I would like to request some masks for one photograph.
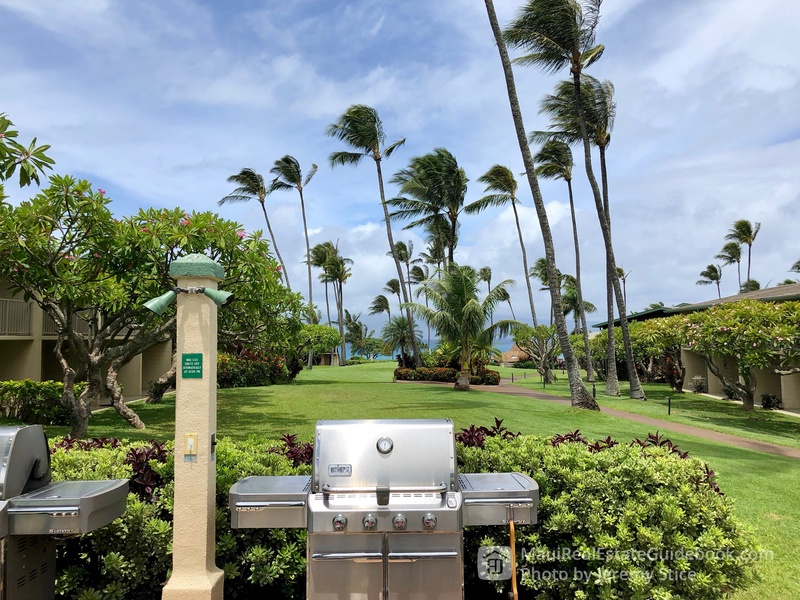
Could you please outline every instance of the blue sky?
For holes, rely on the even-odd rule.
[[[323,132],[350,104],[367,103],[380,111],[389,142],[405,136],[408,142],[383,164],[387,179],[414,157],[444,146],[455,155],[470,179],[467,202],[483,195],[477,179],[496,162],[523,172],[497,53],[482,2],[463,0],[345,1],[299,0],[284,2],[169,0],[0,0],[0,55],[4,57],[0,107],[16,124],[23,138],[51,144],[57,172],[85,177],[109,193],[115,213],[126,216],[147,205],[217,211],[251,230],[265,228],[258,203],[217,207],[217,201],[232,189],[225,178],[247,166],[266,174],[276,159],[291,153],[307,170],[313,161],[321,167],[305,192],[312,244],[332,239],[354,263],[345,291],[345,306],[379,330],[385,317],[367,317],[368,306],[394,272],[387,246],[373,163],[330,169],[327,155],[344,147]],[[753,249],[752,276],[764,285],[782,281],[800,254],[797,231],[800,224],[800,38],[796,31],[800,6],[795,0],[669,0],[605,0],[597,39],[607,50],[589,72],[616,85],[617,119],[608,156],[616,261],[626,272],[629,310],[639,310],[656,301],[672,304],[709,299],[716,290],[695,285],[699,272],[715,259],[730,225],[740,217],[763,224]],[[493,209],[480,216],[464,216],[457,262],[493,268],[493,280],[516,279],[511,295],[517,317],[526,321],[526,299],[518,242],[510,209]],[[580,163],[576,164],[575,183],[586,298],[602,309],[605,298],[602,243],[593,202]],[[305,290],[304,246],[298,196],[284,191],[268,198],[268,210],[294,289]],[[562,272],[574,272],[571,228],[564,182],[541,181]],[[515,69],[527,130],[545,129],[548,123],[537,113],[539,101],[568,73],[546,77],[531,68]],[[528,187],[521,181],[521,213],[530,262],[544,254]],[[414,242],[415,253],[425,249],[424,238],[395,224],[395,239]],[[521,3],[498,0],[495,4],[502,25],[512,19]],[[737,291],[735,267],[723,269],[723,296]],[[540,321],[549,314],[548,296],[539,291],[535,298]],[[32,192],[7,186],[16,203]],[[324,303],[321,286],[315,284],[315,301]],[[589,316],[590,323],[606,320],[601,313]]]

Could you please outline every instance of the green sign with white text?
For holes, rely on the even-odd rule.
[[[182,355],[181,368],[182,378],[197,378],[202,379],[203,375],[203,357],[202,353],[184,353]]]

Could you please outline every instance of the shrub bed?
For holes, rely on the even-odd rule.
[[[427,381],[433,381],[455,383],[458,377],[459,371],[455,369],[443,367],[436,367],[432,368],[426,367],[419,367],[415,369],[405,368],[399,368],[394,371],[394,378],[398,380]]]
[[[531,437],[486,437],[483,448],[458,446],[458,454],[462,472],[521,471],[533,477],[540,487],[539,524],[518,527],[516,538],[521,598],[642,599],[712,599],[726,597],[734,590],[746,587],[756,574],[751,551],[758,551],[750,533],[733,517],[732,502],[719,492],[713,472],[704,463],[678,451],[674,445],[657,435],[623,445],[608,439],[591,443],[575,432],[549,441]],[[478,547],[484,545],[509,545],[508,531],[483,526],[465,533],[465,564],[476,564]],[[477,579],[477,574],[469,568],[465,574],[467,586],[488,592],[491,586]]]
[[[265,356],[246,351],[242,355],[238,356],[229,353],[219,352],[217,358],[217,383],[220,388],[251,387],[285,383],[289,382],[289,374],[283,358],[274,356]]]
[[[716,599],[746,585],[753,573],[753,564],[742,558],[742,552],[754,548],[752,540],[732,515],[731,501],[716,491],[712,472],[700,461],[686,457],[657,435],[654,442],[631,445],[586,442],[577,432],[549,439],[511,435],[498,420],[493,428],[472,428],[485,431],[479,448],[458,444],[459,469],[463,472],[520,471],[531,475],[540,486],[539,524],[517,528],[518,567],[522,598]],[[117,444],[107,440],[90,444],[59,443],[52,456],[54,478],[63,479],[98,479],[142,476],[145,466],[142,457],[148,455],[150,493],[129,493],[127,512],[112,524],[89,535],[58,540],[58,596],[70,598],[115,598],[158,599],[168,574],[172,531],[173,461],[171,450],[156,444]],[[309,473],[310,446],[286,435],[280,443],[218,441],[217,456],[216,562],[225,572],[225,597],[243,600],[270,597],[303,598],[305,589],[305,530],[296,529],[274,530],[231,530],[227,496],[231,484],[248,475],[292,475]],[[478,527],[465,530],[466,597],[502,597],[500,590],[477,578],[477,552],[481,545],[508,545],[508,531],[497,527]],[[541,578],[544,572],[571,574],[567,580]]]
[[[39,382],[28,379],[17,381],[0,381],[0,416],[32,424],[55,425],[68,425],[70,421],[70,409],[61,403],[61,398],[63,391],[63,382],[45,381]],[[79,395],[85,387],[85,383],[76,383],[75,388],[75,394]]]
[[[454,383],[458,380],[459,370],[453,368],[441,367],[419,367],[415,369],[407,368],[399,368],[394,371],[394,379],[399,380],[424,381],[432,381]],[[499,372],[487,369],[483,371],[483,376],[473,375],[470,378],[470,383],[474,385],[499,385],[500,381],[500,376]]]

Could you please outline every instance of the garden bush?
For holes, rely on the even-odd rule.
[[[38,382],[30,379],[15,381],[0,381],[0,416],[30,424],[57,425],[70,425],[70,409],[61,403],[61,398],[63,391],[63,382],[47,381]],[[75,394],[79,395],[85,387],[85,383],[75,383]]]
[[[280,357],[257,354],[247,350],[238,356],[222,352],[217,353],[217,383],[220,388],[253,387],[285,383],[289,382],[289,374],[284,359]]]
[[[159,600],[171,566],[172,517],[174,480],[174,463],[170,444],[118,442],[114,440],[79,442],[55,440],[52,456],[53,478],[59,480],[130,478],[132,482],[125,514],[111,524],[88,535],[59,539],[57,549],[57,596],[67,598],[103,598],[149,600]],[[305,591],[305,531],[297,529],[277,530],[231,530],[228,502],[229,489],[238,480],[249,475],[293,475],[310,473],[308,465],[293,466],[284,444],[255,441],[235,443],[223,438],[217,445],[216,542],[216,563],[225,571],[225,596],[239,600],[252,600],[268,597],[303,598]],[[136,483],[136,479],[147,473],[147,467],[153,472],[149,475],[150,493]],[[150,459],[148,465],[141,460],[146,454]]]
[[[458,377],[459,371],[455,369],[443,367],[428,368],[426,367],[419,367],[415,369],[405,368],[399,368],[394,371],[394,378],[398,380],[425,381],[433,381],[455,383]]]
[[[405,368],[399,368],[394,371],[394,378],[398,380],[421,381],[434,381],[452,383],[457,381],[459,374],[459,370],[451,368],[441,367],[427,368],[429,367],[419,367],[415,369]],[[496,371],[484,369],[483,376],[473,375],[470,378],[470,383],[474,385],[484,384],[487,385],[499,385],[500,381],[500,374]]]
[[[522,471],[535,479],[541,491],[537,525],[519,526],[516,532],[521,598],[640,599],[716,599],[746,586],[755,575],[755,565],[748,553],[756,549],[752,537],[733,516],[732,502],[718,491],[714,473],[701,461],[689,458],[658,434],[630,444],[618,444],[609,439],[593,444],[576,432],[548,440],[531,437],[504,438],[486,437],[483,448],[458,446],[460,468],[463,472]],[[476,564],[479,545],[508,546],[508,530],[481,526],[465,533],[465,564]],[[479,580],[473,569],[466,569],[467,587],[489,594],[492,586]]]
[[[534,361],[530,360],[521,360],[511,364],[512,368],[527,369],[531,369],[536,370],[538,366]]]
[[[674,445],[656,434],[634,444],[592,443],[576,432],[547,439],[510,434],[498,419],[493,427],[463,429],[459,436],[482,430],[481,447],[458,444],[459,469],[463,472],[521,471],[535,478],[541,491],[537,525],[517,527],[518,564],[522,598],[715,599],[746,585],[753,573],[753,564],[742,558],[742,552],[754,548],[752,538],[733,517],[731,501],[717,491],[712,473],[705,464],[678,452]],[[91,534],[58,540],[57,595],[67,598],[159,599],[171,562],[173,467],[171,448],[152,443],[118,444],[110,440],[86,444],[58,442],[52,456],[54,477],[58,479],[98,479],[135,477],[131,467],[143,468],[132,450],[150,449],[149,466],[157,477],[149,497],[130,493],[126,513],[114,523]],[[300,529],[230,530],[229,487],[244,476],[309,474],[310,466],[304,463],[309,446],[288,434],[280,442],[220,440],[217,448],[216,563],[225,571],[225,596],[239,600],[273,597],[305,597],[305,531]],[[482,545],[508,545],[508,530],[496,527],[476,527],[465,530],[466,598],[501,597],[491,584],[477,579],[477,550]],[[535,573],[560,572],[596,574],[581,581],[539,578]],[[631,573],[631,580],[613,579],[620,572]],[[674,572],[687,574],[685,581],[670,577]],[[647,556],[652,547],[659,556]],[[586,559],[572,554],[584,552]]]
[[[781,400],[778,396],[774,394],[764,393],[761,398],[761,404],[763,409],[770,410],[778,410],[783,409],[783,404]]]

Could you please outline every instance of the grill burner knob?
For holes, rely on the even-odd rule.
[[[362,523],[365,530],[372,531],[376,529],[377,525],[377,518],[372,514],[367,514],[363,519]]]
[[[393,526],[395,530],[405,530],[407,527],[407,518],[401,514],[397,514],[393,519]]]
[[[332,524],[334,530],[338,531],[342,531],[346,529],[347,525],[347,518],[342,514],[337,514],[333,519]]]
[[[431,530],[435,529],[437,522],[436,516],[430,513],[426,513],[422,520],[424,529]]]

